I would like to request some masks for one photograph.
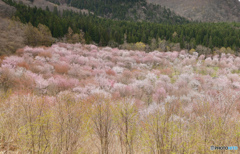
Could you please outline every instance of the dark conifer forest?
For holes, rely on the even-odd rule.
[[[200,45],[213,49],[215,47],[221,48],[222,47],[229,47],[235,51],[238,51],[240,44],[240,23],[206,23],[189,21],[184,18],[178,22],[178,18],[165,18],[165,21],[158,23],[146,21],[137,22],[135,21],[125,19],[121,14],[116,12],[124,12],[123,8],[120,4],[125,1],[83,1],[85,0],[77,1],[71,1],[71,4],[80,8],[86,8],[97,13],[88,15],[80,13],[75,13],[71,11],[67,11],[59,12],[56,7],[52,13],[47,7],[46,10],[39,9],[35,7],[33,8],[7,0],[6,2],[17,8],[15,15],[15,17],[19,18],[22,23],[30,23],[36,27],[40,24],[46,25],[50,30],[53,37],[58,38],[62,37],[68,33],[68,29],[70,26],[74,33],[84,32],[84,37],[87,43],[95,42],[97,44],[103,46],[107,46],[110,41],[112,41],[120,45],[124,43],[124,37],[128,43],[142,42],[146,44],[151,44],[152,39],[160,40],[165,40],[174,43],[180,43],[180,48],[193,49]],[[119,20],[115,20],[107,18],[104,18],[97,16],[109,13],[110,12]],[[131,7],[135,1],[127,1],[126,3],[127,7]],[[108,5],[114,4],[113,8],[117,10],[115,13],[110,8],[108,11]],[[164,8],[167,14],[173,14],[171,11]],[[102,11],[104,7],[107,12]],[[144,0],[140,2],[144,4]],[[123,36],[126,35],[126,38]]]

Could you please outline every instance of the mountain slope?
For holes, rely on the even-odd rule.
[[[12,0],[18,3],[24,3],[22,4],[27,5],[31,7],[35,7],[36,6],[37,8],[46,9],[47,6],[51,12],[52,11],[53,11],[55,7],[56,7],[58,11],[62,12],[64,10],[70,10],[74,12],[81,12],[87,14],[88,12],[88,10],[84,10],[84,9],[81,10],[74,7],[67,6],[66,4],[58,5],[57,5],[46,0]],[[34,2],[31,2],[32,1]]]
[[[7,17],[8,18],[12,16],[15,12],[17,10],[13,7],[8,5],[1,0],[0,1],[0,17],[6,18]]]
[[[203,21],[209,22],[230,21],[236,21],[240,22],[240,2],[237,0],[185,0],[147,0],[148,3],[161,4],[159,5],[165,6],[176,12],[176,13],[189,19]]]
[[[21,22],[26,23],[30,22],[33,26],[38,27],[39,23],[47,26],[50,30],[53,37],[60,38],[68,33],[68,29],[70,26],[74,33],[80,33],[81,31],[85,33],[85,37],[86,43],[95,43],[101,46],[105,46],[109,44],[116,44],[113,46],[122,45],[125,41],[128,43],[133,43],[142,42],[149,45],[152,45],[154,49],[158,48],[156,42],[163,40],[175,43],[180,43],[180,47],[188,49],[195,48],[199,45],[203,45],[212,49],[216,47],[220,48],[224,46],[225,48],[230,47],[235,51],[239,51],[240,43],[240,35],[239,31],[240,23],[197,23],[195,22],[187,24],[177,24],[173,25],[169,24],[160,24],[145,22],[122,21],[100,18],[95,15],[86,15],[67,11],[63,11],[62,13],[46,11],[40,9],[28,7],[21,4],[10,4],[16,8],[17,8],[16,17],[20,19]],[[168,50],[167,48],[161,47],[161,49]]]
[[[174,11],[170,11],[170,9],[166,9],[166,8],[159,5],[148,4],[145,0],[128,0],[130,1],[122,0],[90,0],[92,1],[86,0],[47,0],[49,1],[56,4],[60,5],[67,4],[70,6],[75,7],[81,9],[86,9],[92,11],[95,15],[110,19],[122,20],[139,21],[146,21],[158,23],[177,24],[185,23],[189,22],[188,20],[178,15],[176,15]]]

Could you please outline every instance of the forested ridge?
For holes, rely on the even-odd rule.
[[[68,32],[68,28],[71,27],[74,33],[80,33],[81,29],[85,34],[84,36],[87,44],[94,42],[102,46],[106,46],[111,40],[119,45],[124,43],[124,34],[126,39],[127,43],[131,43],[142,42],[150,45],[153,38],[156,39],[158,43],[160,39],[170,41],[168,42],[180,43],[181,48],[185,48],[189,49],[196,48],[199,44],[213,49],[215,47],[221,48],[222,47],[229,47],[235,51],[238,51],[240,46],[240,23],[192,23],[173,25],[175,24],[161,24],[146,22],[136,22],[121,20],[115,20],[100,18],[95,15],[87,15],[79,13],[75,13],[70,11],[63,11],[61,14],[56,8],[53,13],[47,10],[49,9],[44,10],[36,8],[31,8],[24,5],[15,3],[10,0],[6,2],[16,7],[17,9],[15,16],[19,18],[24,23],[30,22],[34,26],[38,26],[39,23],[46,25],[51,31],[54,38],[62,37]]]
[[[175,14],[174,12],[167,8],[163,7],[159,5],[152,4],[148,4],[145,0],[128,0],[130,1],[122,0],[90,0],[92,1],[86,0],[67,0],[63,1],[55,0],[47,0],[56,4],[65,3],[66,3],[70,6],[75,7],[81,9],[86,9],[92,12],[94,12],[95,15],[111,19],[123,20],[134,21],[146,21],[160,23],[171,24],[188,23],[189,21],[185,18]]]
[[[240,4],[239,0],[147,0],[148,3],[159,4],[168,8],[169,8],[175,12],[179,15],[185,17],[189,19],[207,22],[227,22],[227,21],[231,22],[235,21],[236,22],[240,22]]]

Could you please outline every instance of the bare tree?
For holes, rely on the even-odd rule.
[[[113,118],[112,114],[113,110],[111,108],[111,103],[109,99],[104,97],[104,96],[102,97],[98,95],[98,96],[95,97],[93,103],[93,107],[92,118],[91,118],[93,126],[93,130],[96,135],[96,136],[100,142],[100,153],[103,154],[108,154],[109,152],[109,145],[112,138],[113,126]]]
[[[126,98],[118,104],[117,111],[115,115],[116,117],[117,128],[118,136],[120,141],[121,147],[121,152],[127,154],[133,154],[134,152],[134,144],[136,140],[137,128],[138,120],[138,111],[135,105],[133,100]]]
[[[53,128],[55,137],[52,142],[56,143],[51,146],[55,146],[58,152],[61,153],[73,153],[77,151],[77,149],[81,147],[80,142],[82,138],[81,132],[81,130],[83,114],[82,108],[83,110],[83,103],[74,99],[70,94],[63,94],[63,95],[57,98],[57,100],[54,111],[55,123],[55,127]]]

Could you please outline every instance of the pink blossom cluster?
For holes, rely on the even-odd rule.
[[[156,51],[148,53],[139,51],[123,50],[107,47],[101,48],[93,45],[71,44],[57,43],[48,48],[44,47],[33,48],[29,47],[24,47],[22,55],[5,57],[1,63],[0,74],[0,79],[8,69],[7,75],[10,80],[23,77],[32,79],[35,85],[26,85],[30,87],[34,86],[34,90],[40,94],[49,95],[49,99],[62,92],[67,91],[73,93],[78,98],[85,99],[89,96],[99,93],[105,95],[118,98],[126,97],[130,97],[147,104],[152,104],[171,103],[178,102],[188,104],[204,101],[211,103],[219,103],[218,94],[231,93],[240,93],[240,58],[229,54],[216,55],[211,57],[206,57],[197,53],[189,54],[185,51],[163,52]],[[192,108],[190,107],[187,112],[191,112]]]

